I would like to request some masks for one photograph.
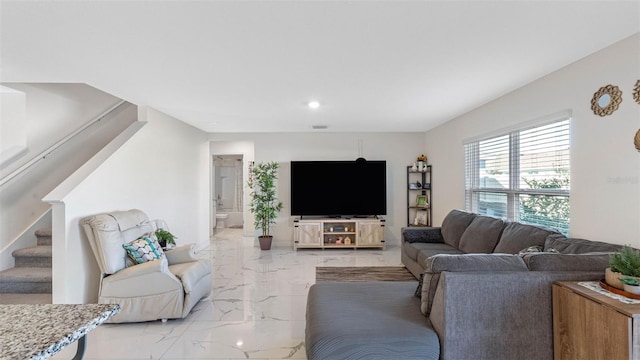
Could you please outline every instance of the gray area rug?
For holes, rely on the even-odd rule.
[[[316,282],[340,281],[338,282],[376,281],[418,281],[404,266],[369,266],[367,267],[316,267]]]

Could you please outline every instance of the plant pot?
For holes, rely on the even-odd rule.
[[[640,295],[640,286],[624,284],[624,291],[637,295]]]
[[[274,237],[270,235],[268,236],[263,235],[258,237],[259,242],[261,251],[262,250],[270,250],[273,238]]]
[[[605,272],[605,281],[608,285],[612,286],[621,290],[624,290],[624,284],[618,279],[623,278],[632,278],[636,279],[640,281],[640,277],[636,277],[624,275],[620,273],[611,271],[611,269],[606,267]]]
[[[624,284],[618,279],[625,276],[620,273],[611,271],[611,268],[606,268],[605,271],[605,282],[609,285],[618,289],[623,290],[624,288]]]

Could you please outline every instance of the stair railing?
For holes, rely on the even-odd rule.
[[[93,125],[99,122],[111,114],[111,113],[124,105],[130,104],[126,100],[121,100],[105,111],[64,137],[60,140],[49,147],[15,170],[0,179],[0,188],[39,162],[43,160],[57,149]]]

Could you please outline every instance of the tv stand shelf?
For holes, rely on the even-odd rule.
[[[385,248],[384,232],[385,220],[380,218],[351,218],[347,219],[325,218],[294,218],[294,240],[293,244],[295,251],[299,248],[319,248],[323,249],[328,248]]]

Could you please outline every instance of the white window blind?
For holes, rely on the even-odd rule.
[[[551,122],[512,130],[507,133],[470,141],[465,144],[465,193],[467,210],[482,214],[555,228],[567,235],[569,231],[570,161],[570,118],[564,116]]]

